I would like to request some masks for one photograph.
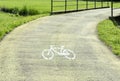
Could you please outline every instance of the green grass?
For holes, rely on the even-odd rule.
[[[114,6],[113,4],[114,8],[120,8],[120,2],[114,2]]]
[[[50,11],[50,0],[0,0],[0,7],[6,7],[10,8],[17,7],[18,9],[22,9],[24,5],[25,6],[26,6],[31,9],[37,10],[41,13],[49,13]]]
[[[105,20],[98,24],[98,32],[99,38],[107,44],[112,50],[116,55],[120,56],[120,28],[116,27],[112,21],[108,19],[109,20]]]
[[[0,39],[2,39],[4,35],[8,33],[14,29],[16,27],[29,21],[46,15],[48,14],[39,15],[31,16],[25,16],[27,17],[21,16],[14,16],[16,15],[6,13],[0,12]]]
[[[28,11],[33,13],[30,14],[34,14],[34,12],[38,11],[39,13],[38,15],[22,16],[14,14],[6,13],[0,11],[0,40],[7,34],[11,31],[16,27],[27,22],[38,18],[44,16],[49,15],[50,9],[50,0],[0,0],[0,8],[6,8],[8,10],[14,9],[16,8],[22,11],[19,12],[22,14],[27,12],[25,11],[30,10]],[[25,10],[24,8],[26,5],[27,9],[28,10]]]

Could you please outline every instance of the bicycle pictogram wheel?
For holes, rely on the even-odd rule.
[[[65,58],[70,59],[68,60],[72,60],[76,58],[75,53],[72,51],[68,49],[66,49],[62,52],[66,53]]]
[[[49,49],[45,49],[44,51],[43,49],[42,56],[43,58],[47,60],[49,60],[53,59],[54,55],[54,53]]]

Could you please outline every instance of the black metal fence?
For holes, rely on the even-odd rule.
[[[70,12],[74,12],[79,11],[92,9],[105,8],[109,7],[109,1],[105,1],[101,0],[97,1],[99,0],[51,0],[51,14],[64,13]]]
[[[118,6],[120,3],[120,1],[117,1],[117,2],[113,0],[111,0],[111,17],[114,17],[114,13],[116,9],[120,9],[120,5],[118,8]]]

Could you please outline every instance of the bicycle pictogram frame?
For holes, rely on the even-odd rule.
[[[50,45],[50,48],[48,49],[44,49],[42,52],[42,57],[47,60],[52,60],[54,58],[55,54],[58,54],[60,56],[64,56],[66,59],[73,60],[77,57],[76,56],[75,54],[72,50],[68,49],[64,49],[64,46],[58,47],[53,46],[55,45]]]

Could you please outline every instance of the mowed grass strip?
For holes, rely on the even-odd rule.
[[[114,53],[115,54],[119,56],[120,56],[120,28],[114,25],[114,24],[111,20],[107,19],[108,20],[105,20],[98,24],[98,32],[99,38],[103,41],[111,48]]]

